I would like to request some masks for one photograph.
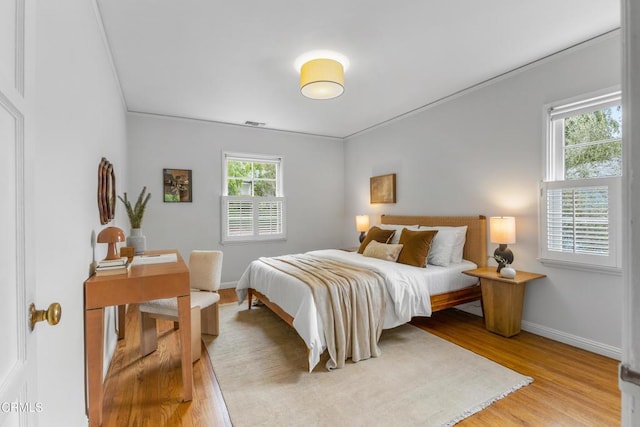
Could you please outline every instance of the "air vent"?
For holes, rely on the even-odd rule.
[[[253,121],[245,121],[245,125],[256,127],[266,126],[264,125],[267,123]]]

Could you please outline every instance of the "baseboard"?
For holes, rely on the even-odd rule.
[[[483,315],[481,305],[482,304],[478,301],[477,301],[456,306],[455,308],[477,316],[482,317]]]
[[[579,348],[598,354],[618,360],[621,360],[622,353],[620,348],[619,348],[564,332],[526,321],[522,321],[521,329],[526,331]]]
[[[235,288],[237,285],[237,281],[232,281],[234,282],[222,282],[220,286],[220,289],[228,289]]]
[[[575,347],[618,360],[621,360],[621,349],[571,334],[526,321],[522,321],[521,325],[521,329],[534,334]],[[461,310],[478,316],[482,316],[481,304],[474,302],[455,307]]]

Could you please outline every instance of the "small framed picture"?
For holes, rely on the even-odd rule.
[[[163,169],[163,198],[164,202],[192,202],[192,170],[184,169]]]
[[[370,203],[396,203],[396,173],[372,177],[370,179]]]

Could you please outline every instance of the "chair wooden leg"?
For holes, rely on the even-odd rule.
[[[199,306],[191,308],[191,341],[192,363],[193,363],[200,359],[201,355],[201,310]]]
[[[201,327],[202,333],[209,335],[219,335],[219,310],[218,303],[216,303],[202,310],[201,314],[202,318],[201,323]]]
[[[145,356],[153,352],[157,349],[157,338],[156,319],[152,317],[147,313],[140,312],[140,347],[141,355]]]

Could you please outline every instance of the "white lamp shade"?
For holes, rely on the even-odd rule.
[[[368,215],[357,215],[356,218],[356,228],[358,232],[364,232],[368,231],[370,224]]]
[[[300,85],[302,94],[307,97],[314,99],[330,99],[340,96],[344,91],[344,69],[341,63],[333,59],[321,58],[309,61],[303,64],[300,71]]]
[[[490,217],[490,240],[492,243],[505,244],[511,244],[516,243],[516,230],[515,217]]]

